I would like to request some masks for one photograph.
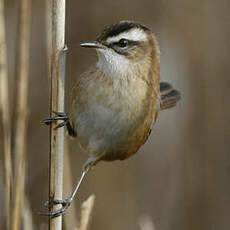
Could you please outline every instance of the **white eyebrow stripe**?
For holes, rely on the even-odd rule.
[[[144,33],[141,29],[137,28],[134,28],[132,29],[127,32],[120,33],[119,35],[111,37],[110,36],[107,40],[108,43],[118,42],[118,41],[123,38],[126,39],[134,41],[145,41],[147,40],[147,36],[146,33]]]

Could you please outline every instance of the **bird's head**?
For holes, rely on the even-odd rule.
[[[158,66],[159,60],[159,51],[157,42],[153,34],[150,29],[145,26],[141,24],[129,21],[122,21],[105,28],[100,35],[95,41],[85,42],[80,45],[83,47],[94,48],[97,50],[99,61],[98,59],[97,67],[101,69],[104,72],[111,75],[119,75],[121,76],[128,73],[132,71],[137,67],[141,67],[154,64],[153,62],[156,60]]]

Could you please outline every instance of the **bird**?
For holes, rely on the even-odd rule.
[[[98,60],[95,65],[79,76],[72,90],[71,97],[70,113],[60,112],[54,112],[55,116],[50,118],[44,119],[44,123],[49,125],[53,122],[61,121],[55,128],[66,126],[68,134],[72,137],[77,139],[81,147],[89,156],[86,162],[83,166],[80,178],[77,182],[70,196],[62,200],[53,200],[52,204],[62,204],[61,208],[57,210],[44,213],[44,215],[55,217],[64,214],[70,205],[79,188],[82,181],[87,172],[100,161],[107,161],[124,160],[135,154],[148,138],[157,119],[159,111],[168,109],[174,107],[181,98],[180,92],[172,87],[170,83],[164,82],[160,82],[160,51],[158,42],[154,34],[149,28],[142,24],[131,21],[120,21],[104,28],[102,32],[95,41],[84,42],[80,44],[81,47],[93,49],[97,52]]]

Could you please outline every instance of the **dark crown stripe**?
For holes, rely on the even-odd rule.
[[[134,28],[138,28],[143,30],[146,31],[151,31],[148,28],[141,24],[133,22],[128,21],[124,21],[112,25],[104,29],[104,30],[99,38],[99,40],[104,40],[108,38],[109,37],[111,37],[119,35],[120,33],[128,31]]]

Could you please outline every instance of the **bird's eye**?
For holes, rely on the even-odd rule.
[[[128,44],[128,40],[126,39],[120,39],[118,43],[119,46],[123,48],[127,46]]]

